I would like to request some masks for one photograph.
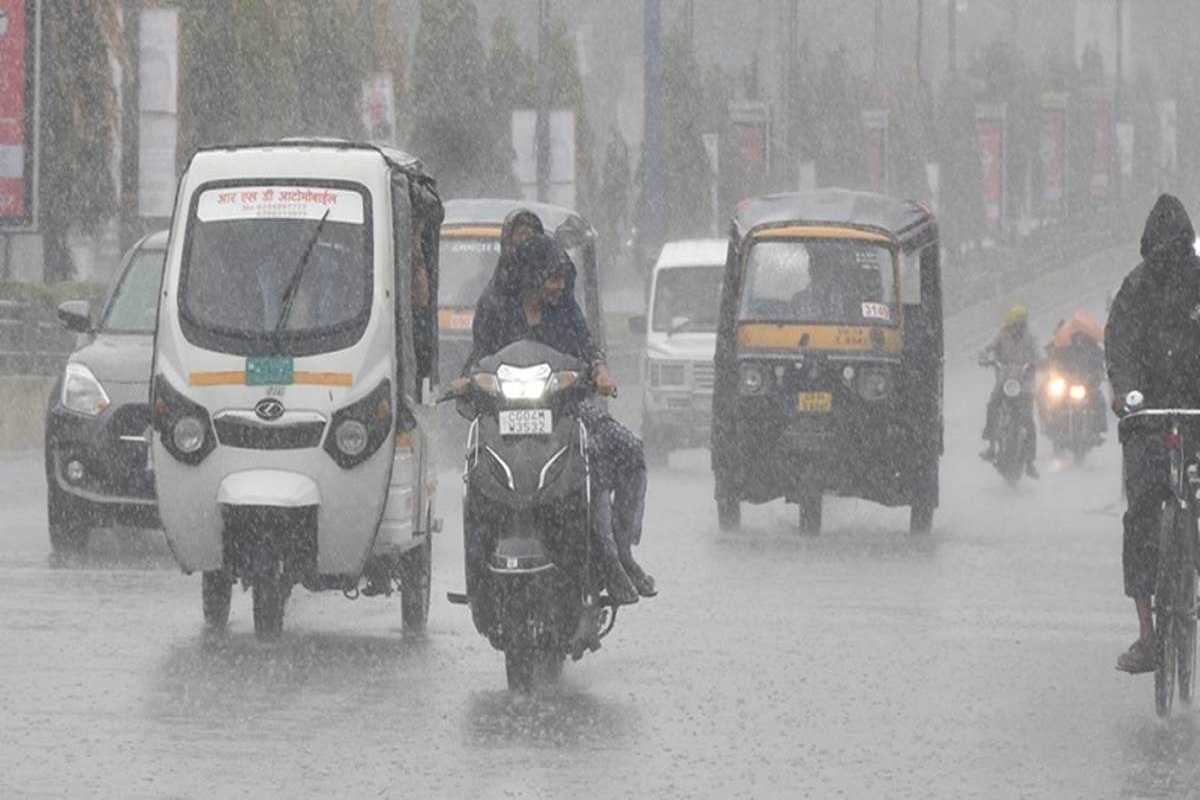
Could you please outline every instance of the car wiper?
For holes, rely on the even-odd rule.
[[[277,334],[285,327],[290,315],[298,289],[312,252],[317,242],[324,224],[330,213],[331,209],[327,208],[318,222],[286,287],[282,299],[282,306],[279,317],[272,333]]]

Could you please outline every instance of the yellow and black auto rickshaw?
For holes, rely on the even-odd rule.
[[[762,503],[781,497],[798,504],[801,532],[820,532],[824,493],[866,498],[889,506],[911,506],[911,531],[928,532],[938,500],[938,466],[943,447],[942,393],[943,337],[938,231],[935,217],[920,204],[869,193],[824,189],[745,201],[734,215],[724,280],[715,361],[716,370],[711,451],[719,518],[724,530],[740,525],[740,502]]]
[[[525,208],[538,215],[546,231],[554,236],[567,252],[576,268],[576,298],[598,343],[603,346],[604,330],[596,264],[596,232],[588,221],[572,210],[554,205],[510,199],[459,199],[445,203],[446,214],[441,228],[439,305],[438,316],[440,360],[444,382],[457,377],[470,351],[475,304],[492,276],[499,257],[501,227],[506,216],[516,208]]]

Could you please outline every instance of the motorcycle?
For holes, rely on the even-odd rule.
[[[1083,460],[1088,451],[1099,444],[1099,437],[1095,434],[1097,406],[1091,393],[1100,390],[1064,372],[1051,373],[1042,385],[1039,398],[1039,414],[1043,431],[1052,442],[1056,452],[1070,451],[1077,463]]]
[[[1025,380],[1032,365],[1022,364],[1007,364],[992,360],[982,360],[981,366],[993,368],[1002,394],[994,422],[992,445],[994,456],[992,463],[1009,484],[1015,485],[1024,473],[1029,437],[1036,436],[1036,431],[1027,429],[1021,422],[1023,415],[1021,406],[1028,401]]]
[[[528,692],[538,684],[558,678],[567,655],[576,660],[596,649],[615,624],[617,607],[606,595],[592,525],[592,493],[587,430],[579,418],[578,405],[593,390],[584,363],[535,341],[514,342],[479,364],[457,409],[469,422],[464,473],[464,539],[466,594],[448,594],[450,602],[469,606],[476,629],[505,655],[507,683],[511,690]]]

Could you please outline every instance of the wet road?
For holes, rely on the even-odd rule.
[[[930,537],[909,537],[906,512],[851,501],[827,500],[825,535],[814,540],[797,536],[795,508],[778,503],[745,509],[742,533],[718,533],[706,451],[683,451],[652,476],[647,539],[640,553],[664,588],[659,598],[625,611],[601,652],[567,668],[561,686],[525,699],[504,690],[503,659],[475,634],[466,611],[438,599],[462,586],[456,476],[443,475],[441,509],[447,529],[435,542],[435,605],[424,641],[401,639],[398,602],[295,593],[279,644],[260,645],[251,634],[249,595],[235,595],[231,635],[214,641],[201,636],[199,578],[179,575],[157,533],[99,532],[85,558],[62,565],[49,560],[39,451],[0,454],[0,796],[818,797],[1186,797],[1200,794],[1200,724],[1189,710],[1162,724],[1154,718],[1150,677],[1132,678],[1113,670],[1114,658],[1135,634],[1132,606],[1121,596],[1118,447],[1109,443],[1079,468],[1041,456],[1042,480],[1011,490],[975,454],[989,378],[965,353],[948,358],[948,452],[943,471],[943,504]]]

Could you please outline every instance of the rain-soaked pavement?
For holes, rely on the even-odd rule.
[[[49,560],[40,451],[0,454],[0,796],[783,797],[1200,797],[1200,720],[1186,708],[1165,724],[1154,718],[1151,679],[1116,673],[1113,659],[1135,634],[1132,606],[1121,594],[1118,447],[1110,442],[1080,467],[1057,462],[1043,448],[1041,481],[1010,489],[976,455],[978,430],[991,376],[954,349],[948,360],[948,454],[943,467],[943,504],[930,537],[910,537],[904,512],[851,501],[827,501],[827,533],[812,539],[797,536],[795,508],[781,503],[746,508],[742,533],[718,533],[706,451],[679,452],[651,477],[647,537],[640,554],[662,584],[661,597],[625,611],[602,651],[568,667],[561,685],[529,698],[506,692],[502,659],[474,632],[467,612],[441,599],[462,586],[456,475],[442,475],[443,534],[435,541],[434,605],[428,637],[418,642],[400,638],[398,602],[296,592],[278,645],[258,644],[251,633],[249,596],[237,594],[230,636],[212,641],[201,635],[199,578],[177,573],[159,533],[98,532],[86,557],[63,565]],[[1088,301],[1102,311],[1102,291]]]

